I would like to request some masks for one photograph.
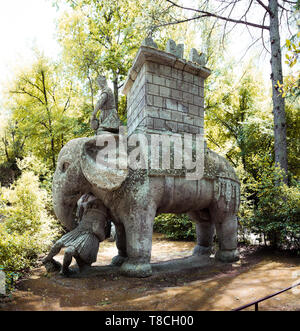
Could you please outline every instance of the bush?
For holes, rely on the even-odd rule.
[[[261,175],[260,179],[257,183],[258,197],[259,201],[254,213],[254,226],[255,230],[264,234],[272,246],[280,248],[291,249],[296,249],[300,250],[300,187],[293,183],[294,186],[289,187],[282,182],[282,174],[280,170],[274,166],[268,171],[264,171]]]
[[[263,161],[261,161],[261,170],[259,171],[258,180],[249,184],[249,190],[255,193],[257,201],[258,202],[242,206],[240,212],[241,220],[240,222],[244,231],[247,230],[261,237],[264,237],[266,243],[274,247],[284,249],[295,249],[300,250],[300,189],[299,184],[295,180],[291,179],[290,187],[282,182],[283,175],[282,171],[277,167],[268,165]]]
[[[2,219],[0,225],[0,265],[6,273],[21,272],[31,267],[36,262],[38,255],[46,251],[51,245],[60,233],[60,228],[57,222],[48,214],[46,206],[49,202],[49,198],[46,190],[40,187],[38,178],[33,172],[25,171],[17,181],[9,188],[2,188],[0,202],[0,214],[2,214]]]
[[[154,231],[165,234],[167,238],[177,240],[196,240],[196,235],[195,224],[184,214],[180,215],[170,214],[161,214],[155,218],[154,225]]]

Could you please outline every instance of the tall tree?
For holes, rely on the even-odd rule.
[[[92,108],[94,107],[94,94],[98,87],[94,85],[94,79],[100,73],[108,75],[112,81],[116,104],[118,109],[119,95],[119,90],[122,86],[132,62],[133,57],[145,35],[142,30],[140,30],[135,22],[139,11],[138,3],[130,0],[109,0],[99,1],[95,0],[75,1],[67,0],[66,2],[71,6],[72,10],[67,11],[60,17],[58,26],[59,40],[63,48],[64,57],[67,63],[71,65],[73,70],[83,82],[87,82],[86,90],[90,96]]]
[[[153,32],[149,26],[159,18],[170,19],[170,13],[175,11],[166,10],[160,0],[143,0],[139,1],[129,0],[86,0],[82,1],[66,0],[71,8],[62,14],[58,22],[58,38],[63,48],[64,62],[69,64],[71,72],[82,82],[85,93],[89,96],[91,108],[94,108],[95,94],[99,88],[95,83],[95,79],[98,74],[105,74],[112,81],[116,105],[122,119],[126,108],[126,103],[124,99],[120,99],[119,91],[123,85],[135,55],[144,38]],[[179,28],[169,28],[154,36],[159,45],[164,44],[171,35],[183,37],[183,35],[191,37],[193,33],[188,34],[184,32],[179,33]],[[59,4],[62,0],[55,0]]]
[[[25,144],[35,155],[41,157],[55,169],[56,163],[56,157],[59,150],[70,137],[76,129],[76,116],[80,116],[80,114],[74,101],[75,95],[75,86],[74,82],[66,81],[62,78],[62,73],[57,65],[52,63],[42,55],[37,55],[37,59],[30,68],[22,70],[7,87],[6,108],[11,111],[11,120],[17,124],[17,130],[23,137],[27,137]]]
[[[224,22],[224,34],[226,34],[227,27],[230,23],[235,25],[240,24],[246,26],[247,29],[254,28],[261,30],[261,37],[254,42],[261,40],[265,47],[264,36],[264,32],[268,30],[271,56],[271,68],[272,94],[274,121],[274,139],[275,163],[283,169],[286,174],[284,179],[287,183],[287,170],[288,166],[287,153],[286,130],[286,119],[284,98],[281,97],[279,87],[283,82],[281,49],[280,38],[280,31],[281,19],[285,16],[288,25],[291,16],[293,7],[297,5],[298,1],[288,0],[268,0],[268,4],[261,0],[241,1],[232,0],[228,1],[220,0],[213,1],[209,0],[201,1],[197,9],[183,6],[172,0],[165,0],[170,5],[182,9],[184,13],[191,12],[194,14],[189,17],[178,18],[170,22],[164,22],[158,26],[162,26],[207,18],[212,18]],[[244,5],[244,9],[241,9],[240,5]],[[262,15],[258,15],[261,11]],[[251,19],[247,19],[250,15]]]

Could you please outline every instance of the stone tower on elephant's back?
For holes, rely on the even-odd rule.
[[[204,81],[210,74],[210,70],[205,67],[205,54],[199,55],[195,49],[191,49],[189,62],[183,58],[183,44],[176,45],[174,41],[169,40],[167,46],[166,51],[159,50],[154,42],[148,37],[139,49],[123,89],[123,94],[127,95],[127,123],[128,135],[134,132],[141,131],[149,133],[178,133],[203,134],[204,126]]]

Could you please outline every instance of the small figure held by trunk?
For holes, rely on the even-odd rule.
[[[61,274],[68,276],[71,272],[69,267],[74,256],[81,272],[87,267],[90,267],[92,263],[96,261],[99,248],[99,243],[105,240],[110,233],[110,222],[107,221],[108,217],[108,212],[106,208],[100,200],[90,193],[83,195],[78,201],[77,216],[79,220],[79,224],[75,229],[64,235],[56,242],[47,256],[43,261],[47,271],[51,271],[61,269]],[[63,266],[52,258],[59,253],[62,248],[66,248],[64,255]]]

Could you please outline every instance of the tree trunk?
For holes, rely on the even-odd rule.
[[[113,84],[114,92],[115,102],[117,113],[118,111],[118,97],[119,93],[118,88],[118,76],[116,75],[114,77]]]
[[[92,110],[94,111],[94,92],[93,88],[92,81],[89,75],[88,74],[88,79],[90,87],[91,95]]]
[[[280,42],[279,28],[278,13],[278,5],[277,0],[269,0],[270,20],[270,32],[271,54],[271,64],[272,72],[271,76],[272,84],[272,98],[273,104],[274,126],[274,139],[275,161],[276,165],[283,169],[285,173],[284,182],[287,183],[287,170],[288,166],[287,157],[286,126],[285,105],[284,99],[280,94],[278,90],[278,82],[282,83],[283,79],[282,70],[282,64]]]
[[[55,170],[56,166],[55,152],[54,143],[54,139],[52,135],[51,137],[51,144],[52,160],[53,170]]]

